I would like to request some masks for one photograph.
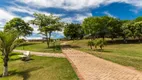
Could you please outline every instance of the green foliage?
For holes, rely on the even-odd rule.
[[[91,39],[91,41],[88,41],[88,46],[90,46],[91,50],[94,45],[94,43]]]
[[[101,50],[102,50],[104,46],[106,43],[106,41],[102,39],[95,39],[94,43],[96,48],[98,47],[96,46],[99,46]]]
[[[24,36],[31,35],[33,30],[33,28],[29,26],[29,24],[25,22],[23,22],[25,21],[20,18],[13,18],[13,19],[6,23],[6,25],[4,27],[4,31],[15,30],[17,30],[20,34],[20,36]]]
[[[112,17],[107,16],[104,16],[100,17],[100,20],[98,24],[100,24],[100,26],[98,26],[97,36],[99,36],[103,38],[108,34],[108,26],[110,26],[112,18]]]
[[[4,67],[3,76],[8,76],[8,68],[9,54],[18,46],[24,41],[22,40],[17,39],[18,36],[19,38],[19,34],[18,33],[14,31],[4,32],[1,31],[0,34],[0,50],[2,54],[4,57],[3,56]]]
[[[44,35],[46,38],[47,44],[49,48],[50,41],[51,35],[51,33],[54,31],[61,31],[63,26],[64,26],[64,24],[60,22],[60,18],[56,16],[53,16],[52,14],[48,16],[44,14],[36,13],[34,13],[34,15],[35,19],[30,21],[31,24],[35,24],[35,25],[39,26],[39,29],[38,29],[42,35]]]
[[[89,18],[85,18],[83,22],[82,27],[86,35],[89,35],[94,36],[97,32],[99,28],[101,25],[100,21],[100,17],[87,17]]]
[[[4,56],[5,55],[6,55],[12,52],[13,48],[14,49],[18,46],[24,41],[20,39],[17,39],[19,36],[18,32],[13,31],[5,32],[0,31],[0,49]]]
[[[64,29],[64,34],[67,38],[72,39],[82,39],[84,34],[84,30],[83,32],[82,28],[80,24],[75,24],[71,23],[73,24],[67,24],[65,28]]]
[[[123,34],[126,36],[124,37],[129,37],[133,35],[134,27],[133,22],[126,22],[128,23],[124,23],[121,28],[122,28],[123,32]]]
[[[90,37],[91,35],[91,38],[96,38],[94,37],[100,38],[100,37],[104,39],[106,37],[111,38],[113,40],[114,38],[123,37],[124,41],[127,42],[126,39],[129,38],[134,37],[132,38],[136,39],[138,38],[139,40],[139,42],[142,36],[142,27],[141,29],[142,24],[141,26],[142,17],[139,17],[134,20],[120,20],[120,19],[107,16],[102,16],[100,17],[91,17],[85,18],[83,22],[82,27],[86,35],[84,36],[88,36]]]
[[[139,42],[142,35],[142,21],[140,22],[138,22],[134,23],[135,29],[134,35],[139,38]]]
[[[85,19],[84,18],[83,25],[84,26],[82,26],[84,30],[87,35],[95,36],[104,38],[106,35],[112,37],[112,38],[118,36],[120,32],[121,22],[119,19],[107,16],[103,16],[101,17],[89,17]]]
[[[140,40],[140,38],[142,35],[142,22],[136,22],[132,21],[130,22],[124,23],[122,27],[121,27],[123,31],[123,33],[125,36],[126,37],[133,37],[134,38],[138,37]]]
[[[142,16],[141,16],[139,17],[138,17],[133,21],[138,22],[142,21]]]
[[[121,32],[121,28],[122,24],[121,20],[120,20],[116,18],[110,18],[108,25],[107,24],[108,34],[107,35],[112,38],[112,41],[114,37],[115,38],[119,36],[120,36]]]

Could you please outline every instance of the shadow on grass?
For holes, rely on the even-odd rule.
[[[61,47],[66,48],[82,48],[78,46],[67,45],[61,45]]]
[[[32,45],[39,44],[41,43],[25,43],[19,46],[27,46]]]
[[[103,50],[99,49],[96,49],[92,51],[101,52],[109,52],[107,53],[113,52],[108,50],[102,49]]]
[[[142,43],[142,41],[138,42],[140,41],[137,39],[136,40],[130,39],[131,40],[127,40],[127,42],[124,42],[124,40],[109,40],[107,41],[107,45],[118,44],[138,44]]]
[[[21,54],[19,53],[13,53],[9,54],[9,56],[15,56]]]
[[[13,53],[9,55],[11,57],[9,58],[10,60],[11,61],[21,60],[24,61],[22,60],[23,58],[19,56],[19,53]],[[31,56],[30,55],[30,59],[26,60],[27,61],[28,61],[35,60],[31,58],[33,56]]]
[[[9,71],[9,76],[12,76],[17,75],[23,77],[23,80],[29,80],[27,79],[31,76],[30,75],[29,73],[33,71],[39,70],[40,69],[44,67],[33,67],[31,68],[30,68],[26,70],[22,71],[17,71],[19,72],[15,71],[17,70]],[[1,79],[2,75],[2,73],[0,77]]]
[[[20,57],[12,59],[10,57],[10,61],[22,60],[21,59]]]
[[[48,49],[51,48],[49,49],[61,50],[61,46],[59,45],[55,45],[57,46],[50,46],[49,48],[45,48]]]

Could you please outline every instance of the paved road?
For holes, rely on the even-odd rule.
[[[30,51],[30,54],[34,55],[41,56],[54,57],[65,58],[65,55],[61,53],[46,53],[38,52],[34,52]],[[18,52],[22,53],[26,51],[22,50],[14,50],[14,52]]]
[[[142,73],[138,71],[134,70],[124,66],[118,65],[120,64],[113,63],[109,61],[104,60],[94,56],[81,51],[75,50],[71,48],[65,46],[61,48],[63,52],[71,63],[72,63],[72,65],[77,73],[80,79],[81,80],[142,80]]]

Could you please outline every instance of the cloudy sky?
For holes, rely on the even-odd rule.
[[[83,20],[85,18],[89,16],[101,16],[106,15],[122,19],[134,19],[139,16],[142,16],[142,0],[0,0],[0,27],[3,27],[6,22],[15,17],[19,17],[25,20],[26,21],[33,19],[33,14],[34,12],[47,14],[47,15],[51,13],[62,18],[62,21],[67,22],[81,23]],[[37,33],[37,29],[38,28],[34,27],[35,29],[34,33]]]

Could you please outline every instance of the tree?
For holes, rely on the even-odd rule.
[[[116,38],[120,35],[121,31],[121,28],[122,24],[121,20],[120,20],[116,18],[111,17],[110,21],[109,22],[107,27],[108,33],[107,33],[110,38],[111,36],[112,41],[115,37]]]
[[[13,50],[14,49],[18,46],[24,41],[16,38],[20,37],[19,36],[19,34],[17,32],[13,31],[4,32],[0,31],[0,51],[1,51],[3,56],[4,56],[3,60],[4,64],[3,76],[8,76],[8,67],[9,55]]]
[[[138,22],[142,21],[142,16],[141,16],[139,17],[138,17],[133,21]]]
[[[35,19],[30,21],[30,23],[34,24],[38,26],[39,26],[39,30],[41,34],[43,34],[46,38],[47,46],[49,47],[50,44],[51,34],[53,31],[61,31],[63,26],[64,26],[64,24],[60,22],[60,18],[56,16],[53,16],[52,14],[48,16],[44,14],[36,13],[34,13],[34,15]]]
[[[13,18],[13,19],[6,23],[6,25],[4,27],[4,31],[15,30],[17,30],[20,34],[20,36],[24,36],[24,37],[28,35],[31,35],[33,30],[33,28],[29,26],[29,24],[25,22],[25,21],[20,18]]]
[[[120,28],[121,30],[119,36],[122,36],[124,42],[127,43],[127,39],[126,41],[127,37],[131,36],[130,35],[130,31],[128,27],[128,25],[130,21],[128,20],[121,20],[122,26]]]
[[[117,37],[120,32],[121,28],[120,30],[121,25],[122,25],[120,20],[116,18],[107,16],[102,16],[101,18],[100,16],[100,21],[97,21],[100,23],[97,23],[101,25],[99,27],[98,25],[98,30],[97,35],[104,39],[106,36],[111,37],[113,41],[114,36],[115,37]]]
[[[103,37],[103,41],[105,37],[108,33],[108,27],[111,22],[111,20],[112,18],[108,16],[104,16],[100,17],[100,18],[98,22],[99,25],[100,23],[100,26],[98,26],[98,30],[97,35],[101,37],[102,39]]]
[[[142,34],[142,21],[138,22],[136,22],[134,23],[135,29],[134,35],[137,37],[138,37],[139,41],[140,42]]]
[[[85,18],[83,22],[82,27],[86,35],[91,35],[93,38],[95,36],[99,29],[101,25],[100,22],[100,17],[87,17],[89,18]]]
[[[64,29],[64,34],[67,38],[72,39],[82,39],[84,34],[83,30],[80,24],[76,24],[70,23],[72,24],[67,24],[67,25]]]
[[[136,34],[135,34],[137,30],[138,29],[136,29],[138,25],[138,22],[135,26],[135,22],[131,21],[130,22],[123,24],[122,28],[124,33],[126,36],[127,37],[131,37],[136,38]],[[136,26],[136,25],[137,25],[137,26]]]
[[[93,35],[103,38],[104,41],[105,36],[110,34],[112,38],[115,36],[116,32],[117,31],[113,28],[116,27],[114,28],[118,27],[117,28],[121,26],[119,24],[118,26],[119,20],[118,19],[111,17],[107,16],[104,16],[100,17],[89,17],[84,20],[83,24],[83,28],[86,34],[92,35],[95,36]]]

